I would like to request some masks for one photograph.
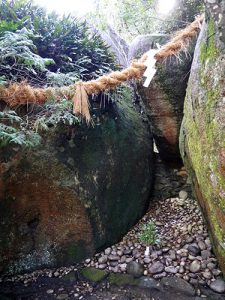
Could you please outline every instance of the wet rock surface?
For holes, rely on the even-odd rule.
[[[33,149],[15,147],[1,150],[0,161],[0,271],[15,274],[19,272],[29,271],[44,267],[56,267],[70,264],[92,255],[98,249],[117,242],[146,211],[150,195],[152,176],[152,138],[148,123],[143,121],[142,117],[132,105],[131,94],[127,88],[122,101],[107,106],[103,112],[98,106],[94,112],[99,115],[94,128],[86,126],[69,126],[62,124],[55,128],[49,129],[41,144]],[[101,265],[105,266],[102,260]]]

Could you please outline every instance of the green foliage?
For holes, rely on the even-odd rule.
[[[161,23],[159,27],[160,32],[170,33],[175,31],[186,26],[189,23],[193,22],[195,18],[195,16],[202,14],[204,10],[203,0],[177,0],[177,4],[175,8],[171,13],[165,20],[165,23]]]
[[[21,118],[14,110],[7,110],[0,113],[0,148],[12,143],[23,146],[37,146],[41,141],[41,132],[48,131],[55,127],[59,124],[72,125],[79,124],[80,121],[72,112],[73,105],[72,102],[65,99],[61,101],[56,103],[53,101],[46,104],[43,107],[39,108],[39,112],[34,115],[29,116],[29,113]]]
[[[155,8],[156,0],[126,0],[122,1],[118,0],[98,0],[95,11],[89,16],[94,24],[100,28],[101,30],[106,28],[106,24],[110,22],[119,34],[126,40],[130,41],[134,39],[137,35],[142,34],[150,33],[155,30],[156,26],[155,19],[151,19],[155,16]]]
[[[142,226],[141,229],[141,231],[139,235],[139,240],[147,245],[157,245],[160,243],[159,236],[157,230],[157,229],[153,220],[150,221]]]
[[[16,31],[15,33],[11,32],[5,32],[0,39],[0,74],[4,74],[4,79],[17,81],[18,80],[29,79],[30,82],[36,84],[40,84],[40,78],[45,79],[47,71],[46,67],[55,62],[50,59],[40,57],[39,55],[35,54],[36,48],[31,39],[33,35],[31,31],[27,31],[24,27],[24,29]]]
[[[29,31],[34,34],[30,37],[36,48],[35,54],[43,58],[51,58],[56,64],[50,64],[47,68],[50,72],[65,73],[76,73],[76,77],[85,80],[91,79],[110,71],[114,66],[114,60],[108,49],[98,35],[91,34],[85,22],[78,21],[75,17],[69,16],[59,17],[56,13],[47,14],[44,9],[34,4],[32,0],[3,0],[0,4],[0,28],[13,32],[20,30],[25,27]],[[45,81],[45,77],[41,76],[41,80]]]
[[[28,130],[25,130],[23,126],[23,120],[17,115],[15,111],[8,110],[10,111],[6,111],[0,112],[0,148],[5,146],[9,144],[15,144],[23,146],[28,146],[32,147],[37,145],[40,141],[40,136],[32,131]]]
[[[118,0],[97,0],[96,8],[89,16],[92,22],[101,30],[105,30],[108,23],[111,23],[124,39],[131,42],[137,35],[144,34],[151,34],[156,32],[165,33],[170,33],[178,29],[186,26],[186,24],[193,21],[195,16],[202,12],[204,6],[202,0],[177,0],[176,6],[167,16],[161,15],[159,11],[157,10],[158,0],[126,0],[122,1]]]
[[[56,102],[48,103],[46,104],[38,115],[36,116],[37,118],[33,126],[36,132],[41,131],[46,131],[53,127],[54,127],[59,124],[62,123],[66,125],[74,125],[79,123],[80,122],[78,118],[72,113],[73,106],[72,102],[65,99],[64,99],[59,102],[55,103]]]

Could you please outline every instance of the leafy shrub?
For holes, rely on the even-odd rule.
[[[155,225],[154,221],[150,220],[152,221],[150,221],[142,226],[141,229],[141,231],[139,235],[139,240],[143,242],[147,245],[156,245],[160,243],[159,237],[156,226]]]

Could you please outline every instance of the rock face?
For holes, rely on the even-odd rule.
[[[183,108],[189,72],[191,67],[192,56],[186,56],[183,54],[179,62],[177,58],[173,57],[158,66],[156,75],[148,88],[144,88],[141,84],[138,89],[146,108],[151,123],[154,139],[160,155],[162,159],[172,162],[172,161],[176,162],[180,160],[179,141],[179,133],[183,115]]]
[[[100,117],[100,121],[94,128],[85,126],[69,126],[61,125],[44,135],[42,144],[34,149],[20,149],[16,147],[1,149],[0,162],[0,271],[14,273],[40,268],[71,264],[93,254],[95,250],[99,249],[116,242],[143,214],[148,205],[152,176],[152,138],[147,123],[143,123],[140,116],[131,105],[131,100],[128,96],[120,103],[111,105],[107,112]]]
[[[225,274],[225,142],[225,121],[224,117],[225,113],[225,94],[224,85],[225,79],[224,75],[225,63],[225,1],[218,1],[206,1],[207,11],[206,23],[204,24],[200,35],[197,44],[193,63],[185,102],[184,117],[181,133],[180,142],[183,159],[191,177],[194,189],[205,217],[207,221],[214,247],[221,269]]]
[[[176,162],[180,160],[179,143],[179,133],[183,115],[183,107],[188,79],[192,61],[193,53],[193,47],[188,48],[188,55],[184,54],[181,54],[180,59],[173,57],[158,65],[156,75],[148,88],[144,88],[142,84],[138,84],[138,91],[144,103],[151,123],[154,139],[161,157],[164,160],[172,162],[172,161]],[[157,48],[153,45],[157,43],[164,44],[168,41],[169,36],[150,36],[148,35],[139,37],[130,47],[129,60],[140,56],[151,48]]]
[[[157,45],[155,44],[163,45],[169,40],[170,36],[165,34],[150,34],[146,35],[140,35],[135,38],[130,45],[128,55],[128,59],[130,63],[134,58],[138,58],[146,52],[150,50],[151,49],[157,49]]]

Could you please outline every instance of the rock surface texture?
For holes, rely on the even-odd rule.
[[[207,221],[213,243],[214,250],[217,255],[221,269],[225,275],[225,142],[225,118],[225,92],[224,88],[225,78],[224,72],[225,68],[225,1],[218,1],[205,1],[207,10],[206,19],[200,34],[197,44],[185,101],[184,118],[181,133],[180,142],[182,155],[187,169],[191,177],[194,189],[205,217]]]
[[[172,57],[157,66],[157,72],[149,87],[145,88],[142,84],[138,84],[138,91],[144,103],[151,123],[154,139],[161,157],[165,160],[172,162],[176,162],[180,160],[179,143],[179,133],[183,115],[183,107],[188,79],[192,61],[193,53],[193,47],[188,48],[188,54],[181,54],[180,58]],[[129,60],[139,57],[148,50],[152,48],[156,48],[155,42],[159,42],[159,36],[148,36],[137,39],[136,44],[130,46]],[[165,44],[168,40],[169,36],[161,36],[161,45]]]
[[[112,104],[106,113],[102,115],[94,128],[85,126],[59,126],[46,134],[41,145],[34,149],[18,149],[14,146],[10,149],[3,149],[0,155],[0,255],[0,272],[6,272],[15,273],[45,267],[52,267],[71,264],[93,254],[95,250],[117,242],[143,214],[147,209],[152,177],[152,139],[147,123],[143,122],[140,116],[132,107],[131,99],[127,97],[117,104]]]

